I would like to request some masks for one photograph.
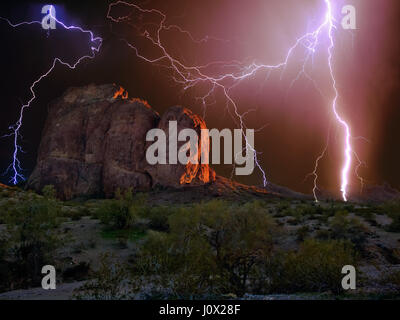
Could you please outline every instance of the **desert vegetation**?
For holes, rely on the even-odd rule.
[[[398,296],[400,287],[397,267],[400,263],[398,247],[400,236],[398,228],[400,203],[363,206],[331,202],[317,203],[309,201],[275,199],[261,200],[250,199],[233,201],[222,198],[187,204],[176,202],[169,205],[157,202],[157,194],[134,193],[130,190],[118,190],[113,199],[78,199],[64,202],[57,200],[53,186],[46,186],[40,194],[15,188],[0,189],[0,292],[40,286],[42,265],[56,265],[58,283],[82,281],[80,285],[69,298],[88,299],[225,298],[280,294],[293,295],[311,294],[338,297],[351,296],[341,288],[341,270],[344,265],[353,265],[357,267],[359,281],[357,291],[350,294],[362,296],[372,291],[375,296]],[[379,240],[386,237],[392,241],[392,247]],[[372,265],[379,265],[372,273],[367,268]]]

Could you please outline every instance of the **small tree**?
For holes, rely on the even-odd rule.
[[[22,285],[34,285],[38,284],[41,277],[40,271],[43,265],[48,263],[53,264],[52,258],[56,248],[60,245],[60,239],[59,234],[56,229],[59,225],[59,217],[60,209],[56,201],[45,199],[37,199],[30,201],[25,201],[12,208],[6,217],[6,222],[10,237],[11,258],[13,271],[16,281],[18,281],[17,286]]]
[[[131,188],[127,189],[123,194],[120,189],[117,189],[114,199],[105,200],[97,211],[97,215],[101,221],[105,224],[111,229],[118,230],[131,228],[136,222],[141,211],[144,210],[146,202],[145,196],[138,194],[134,196]]]
[[[174,296],[183,297],[190,297],[208,294],[234,293],[242,296],[249,288],[249,283],[257,265],[269,256],[272,250],[272,242],[275,226],[267,211],[259,204],[253,203],[240,207],[232,206],[228,203],[223,201],[212,201],[181,210],[169,216],[168,221],[170,228],[168,233],[151,232],[139,255],[138,272],[143,271],[154,279],[159,279],[158,285],[171,291]]]
[[[131,291],[130,286],[131,284],[129,280],[130,276],[125,266],[117,261],[115,257],[107,253],[100,256],[100,266],[98,270],[93,273],[93,279],[88,281],[82,286],[74,291],[74,296],[76,299],[99,300],[118,300],[130,298]]]
[[[271,280],[270,290],[273,292],[287,293],[304,292],[321,292],[330,291],[337,294],[342,292],[341,282],[342,276],[341,271],[344,265],[354,265],[356,261],[356,256],[351,241],[336,240],[318,241],[314,239],[306,239],[298,251],[294,251],[280,255],[278,260],[276,259],[274,268],[267,270],[269,276]]]

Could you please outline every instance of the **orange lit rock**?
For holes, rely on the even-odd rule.
[[[201,128],[206,128],[205,122],[189,110],[181,107],[171,107],[161,118],[146,102],[138,99],[128,99],[128,93],[122,88],[115,85],[90,85],[84,87],[68,89],[62,96],[51,104],[43,132],[38,154],[37,163],[28,181],[28,187],[40,191],[46,185],[54,185],[60,198],[69,199],[80,196],[112,196],[117,188],[126,189],[131,187],[134,191],[147,190],[158,184],[163,186],[174,187],[207,183],[215,179],[215,173],[206,165],[194,164],[178,165],[148,165],[145,156],[147,146],[146,133],[153,128],[164,128],[170,118],[178,121],[178,129],[191,128],[199,132]]]
[[[215,173],[213,173],[208,164],[201,164],[200,158],[201,154],[200,151],[202,142],[200,139],[197,154],[193,156],[197,159],[197,164],[190,162],[186,164],[164,164],[149,166],[146,168],[153,180],[153,184],[172,186],[176,186],[188,184],[201,184],[208,183],[215,180]],[[201,134],[201,129],[207,129],[205,122],[201,117],[193,113],[189,109],[179,106],[175,106],[170,108],[163,114],[159,123],[158,128],[165,132],[167,141],[169,140],[169,121],[177,121],[177,133],[184,129],[194,129],[200,138]],[[177,149],[178,149],[187,142],[178,142]],[[169,153],[169,144],[166,144],[167,150],[166,148],[167,156]]]
[[[128,92],[122,87],[120,87],[119,90],[117,90],[114,94],[113,99],[121,98],[122,99],[127,99],[128,97]]]

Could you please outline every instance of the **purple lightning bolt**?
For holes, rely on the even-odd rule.
[[[315,80],[307,73],[306,67],[310,60],[313,60],[323,37],[329,40],[329,45],[326,49],[328,54],[327,63],[334,96],[331,103],[331,108],[336,122],[343,128],[344,136],[344,147],[343,151],[344,161],[341,171],[341,184],[340,189],[343,200],[347,201],[350,168],[352,163],[352,155],[355,154],[351,144],[351,133],[350,124],[339,114],[337,102],[339,97],[333,64],[333,59],[335,44],[335,37],[336,21],[334,17],[331,0],[323,0],[326,8],[324,18],[320,25],[313,32],[308,32],[299,37],[288,50],[285,58],[279,63],[275,65],[252,63],[247,65],[237,61],[216,61],[205,65],[195,66],[188,65],[174,57],[168,52],[161,38],[161,32],[173,29],[186,34],[196,43],[207,41],[212,37],[207,37],[201,40],[194,39],[189,32],[175,25],[166,25],[167,15],[156,9],[144,9],[135,4],[120,0],[109,5],[107,18],[116,23],[123,22],[129,20],[129,15],[116,17],[112,16],[112,8],[118,5],[126,6],[141,13],[150,13],[159,15],[161,20],[157,26],[157,30],[153,36],[146,30],[141,34],[162,52],[160,56],[155,58],[149,58],[141,54],[139,49],[134,45],[126,40],[122,39],[135,52],[136,56],[150,63],[158,63],[166,62],[168,67],[174,72],[173,80],[182,85],[185,90],[204,83],[209,84],[210,89],[200,99],[205,107],[208,100],[218,88],[225,96],[227,106],[231,105],[234,111],[235,121],[241,129],[245,129],[244,117],[248,111],[240,115],[236,103],[229,92],[243,80],[253,76],[260,71],[268,71],[268,75],[275,70],[280,70],[284,73],[289,62],[296,50],[303,49],[306,54],[297,76],[292,81],[290,87],[303,76],[311,82],[321,95],[325,96]],[[237,72],[224,73],[217,76],[208,75],[205,70],[211,65],[217,65],[234,68]],[[314,185],[313,192],[316,201],[318,201],[316,193],[318,176],[317,172],[319,163],[325,155],[327,149],[327,145],[321,154],[316,160],[314,170],[311,174],[314,178]],[[257,153],[247,141],[246,137],[246,147],[254,151],[256,165],[262,172],[264,187],[267,183],[265,173],[257,159]],[[358,161],[360,166],[361,162],[357,156]],[[231,84],[226,84],[229,79]]]
[[[31,97],[27,102],[28,103],[22,105],[20,110],[19,117],[16,123],[9,127],[11,133],[4,136],[7,137],[13,137],[14,149],[12,162],[5,172],[12,171],[12,176],[9,183],[17,184],[20,181],[26,179],[23,175],[20,161],[18,158],[19,153],[22,152],[22,148],[18,143],[20,136],[20,130],[23,123],[23,117],[25,109],[30,107],[32,102],[37,98],[34,90],[37,84],[39,83],[50,74],[58,63],[66,66],[71,69],[75,69],[83,60],[94,58],[96,53],[100,50],[102,43],[102,38],[94,36],[93,32],[76,26],[68,26],[54,16],[54,10],[50,6],[49,14],[50,18],[67,30],[77,30],[90,36],[91,50],[91,55],[85,55],[76,60],[73,64],[62,61],[61,59],[56,57],[53,61],[51,66],[47,71],[34,81],[30,87]],[[11,27],[16,28],[23,25],[37,24],[42,25],[42,21],[26,21],[14,24],[8,19],[1,17],[0,18],[8,23]]]

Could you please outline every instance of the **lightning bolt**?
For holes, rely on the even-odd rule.
[[[82,56],[73,63],[66,62],[57,57],[53,61],[49,69],[35,80],[30,87],[31,97],[26,103],[21,106],[17,122],[9,127],[10,133],[5,135],[4,137],[13,137],[14,150],[13,153],[13,158],[11,163],[7,169],[6,172],[12,171],[12,175],[10,181],[11,184],[16,184],[20,181],[26,180],[22,171],[21,163],[18,157],[20,152],[24,152],[19,144],[19,138],[21,138],[20,130],[22,126],[23,122],[24,111],[31,106],[32,102],[36,99],[35,87],[45,78],[49,76],[54,69],[57,63],[66,66],[71,69],[75,69],[81,62],[87,59],[93,59],[100,50],[103,38],[99,37],[95,37],[92,31],[83,29],[83,28],[76,26],[68,26],[56,18],[53,14],[54,10],[50,9],[49,11],[50,17],[58,24],[67,30],[77,30],[90,36],[91,54]],[[16,28],[25,25],[37,24],[42,25],[42,21],[25,21],[18,23],[13,23],[8,19],[0,17],[0,19],[6,21],[11,27]]]
[[[332,106],[333,112],[337,120],[344,129],[345,137],[345,142],[344,155],[345,161],[341,173],[341,189],[343,200],[347,202],[347,189],[349,182],[349,171],[351,166],[353,149],[351,143],[351,133],[349,124],[342,118],[337,109],[337,101],[339,97],[339,93],[337,87],[337,83],[334,75],[333,66],[333,51],[335,43],[334,40],[334,28],[335,30],[334,19],[332,9],[332,5],[330,0],[325,0],[327,7],[326,19],[328,26],[328,34],[330,42],[330,45],[328,50],[329,54],[328,62],[329,68],[335,94],[334,98],[332,102]]]
[[[226,107],[235,122],[242,130],[246,145],[246,149],[254,152],[254,159],[257,167],[262,174],[264,187],[268,184],[265,172],[257,159],[259,154],[247,140],[245,133],[246,125],[243,118],[250,112],[239,113],[238,107],[231,94],[232,90],[244,80],[255,76],[258,72],[266,71],[269,76],[274,70],[281,70],[281,79],[288,65],[295,52],[301,49],[305,50],[305,57],[297,75],[291,83],[290,87],[303,76],[312,83],[319,92],[324,95],[317,83],[307,72],[307,66],[318,50],[322,38],[325,34],[329,41],[327,63],[334,96],[330,103],[336,122],[342,127],[344,134],[344,144],[343,151],[344,161],[341,171],[341,182],[340,189],[343,200],[347,201],[349,178],[349,173],[352,163],[352,156],[355,152],[352,147],[350,126],[338,110],[339,93],[335,76],[333,61],[335,42],[336,21],[334,17],[331,0],[322,0],[326,8],[324,19],[314,31],[305,33],[296,40],[280,63],[274,64],[261,64],[254,62],[248,64],[238,61],[216,61],[203,65],[188,65],[178,59],[168,52],[160,36],[163,31],[175,30],[186,35],[195,43],[205,43],[209,41],[226,41],[208,36],[198,41],[187,31],[176,25],[170,25],[166,24],[167,16],[157,9],[144,9],[135,4],[120,0],[109,5],[107,18],[116,23],[129,21],[130,15],[115,17],[111,14],[113,7],[119,5],[127,6],[143,14],[149,13],[158,15],[161,19],[157,26],[156,32],[152,35],[147,29],[140,34],[150,41],[154,46],[160,50],[161,55],[155,58],[145,57],[136,46],[125,39],[121,39],[135,52],[137,57],[149,63],[156,64],[163,64],[173,71],[173,80],[178,84],[182,85],[185,90],[204,84],[209,85],[207,91],[203,96],[196,98],[201,100],[204,108],[211,103],[207,103],[217,90],[221,91],[226,99]],[[66,66],[71,69],[75,69],[79,63],[86,59],[93,59],[95,55],[101,48],[102,38],[93,36],[92,31],[73,26],[67,26],[52,15],[54,20],[64,28],[69,30],[74,29],[90,35],[91,44],[98,43],[91,46],[91,54],[80,57],[75,63],[71,64],[63,61],[59,58],[55,58],[50,68],[35,81],[30,87],[31,99],[21,106],[19,119],[14,125],[10,126],[11,133],[7,136],[14,136],[14,147],[13,160],[8,169],[12,169],[13,174],[10,182],[15,184],[24,179],[18,155],[22,150],[18,143],[25,109],[30,107],[36,97],[35,90],[36,85],[49,75],[58,63]],[[231,69],[235,71],[213,75],[207,74],[206,69],[213,65]],[[322,154],[317,158],[313,172],[314,178],[314,186],[313,193],[317,201],[316,193],[318,176],[317,171],[319,163],[325,155],[326,147]],[[14,24],[7,19],[1,18],[14,28],[27,24],[41,24],[41,21],[31,21]],[[360,166],[361,162],[357,156],[358,161]],[[229,107],[233,107],[233,112]]]
[[[319,202],[317,194],[318,188],[317,182],[318,180],[318,169],[320,161],[324,158],[329,146],[330,136],[331,129],[329,127],[327,139],[325,146],[320,155],[316,158],[313,171],[307,175],[304,181],[307,180],[308,177],[312,176],[313,178],[313,187],[312,191],[314,198],[316,202]]]
[[[331,99],[330,105],[335,120],[340,126],[344,132],[343,149],[344,162],[341,169],[340,178],[341,183],[340,190],[344,201],[348,200],[349,173],[352,163],[352,156],[355,152],[352,147],[351,140],[351,129],[349,124],[339,112],[338,107],[339,92],[335,75],[333,63],[335,44],[336,21],[334,15],[331,0],[322,0],[326,8],[324,18],[320,25],[315,30],[302,34],[287,51],[286,56],[278,64],[261,64],[254,62],[247,64],[236,61],[217,61],[202,65],[188,65],[178,59],[168,52],[162,40],[161,33],[172,29],[189,36],[191,40],[197,43],[209,41],[211,37],[197,40],[187,31],[176,25],[170,25],[166,23],[167,17],[164,13],[156,9],[145,9],[133,3],[120,0],[109,5],[107,16],[112,22],[119,23],[129,21],[131,13],[129,15],[116,17],[112,15],[112,11],[115,6],[125,6],[144,14],[149,13],[158,15],[161,19],[154,34],[146,30],[140,34],[150,41],[162,53],[158,57],[152,58],[144,56],[137,47],[125,39],[121,39],[132,49],[137,57],[149,63],[156,64],[164,63],[165,66],[173,71],[173,80],[186,90],[201,84],[209,84],[209,90],[201,97],[199,97],[205,107],[209,98],[220,88],[226,99],[226,105],[229,113],[233,116],[236,123],[242,130],[247,128],[243,119],[247,112],[240,114],[236,103],[231,95],[231,90],[238,85],[241,81],[249,78],[261,71],[268,71],[268,77],[271,71],[281,70],[281,78],[295,52],[300,49],[305,50],[305,57],[297,75],[291,83],[290,87],[303,76],[311,82],[321,95],[325,96],[315,80],[307,73],[307,65],[314,57],[324,36],[328,39],[329,45],[326,50],[328,54],[327,63],[329,70],[329,75],[334,95]],[[319,163],[325,155],[327,148],[327,144],[320,156],[316,159],[313,173],[314,179],[313,193],[316,201],[318,201],[316,193],[318,176],[317,172]],[[220,74],[216,76],[207,74],[206,69],[212,65],[232,68],[236,71]],[[257,158],[258,152],[249,144],[246,138],[246,148],[254,151],[255,162],[263,177],[263,185],[267,185],[266,175]],[[229,110],[228,106],[233,106],[233,113]]]

